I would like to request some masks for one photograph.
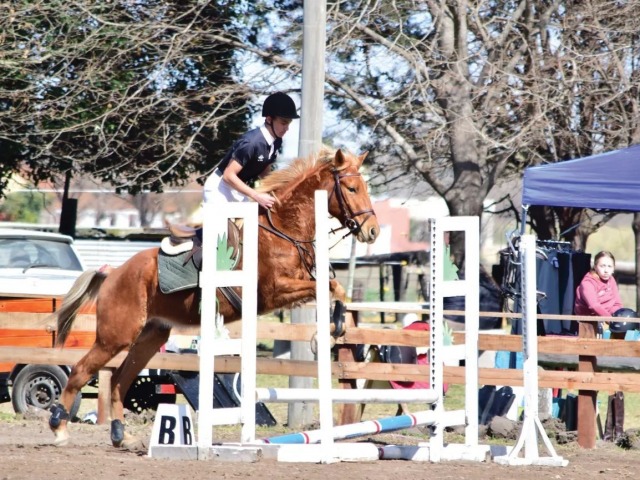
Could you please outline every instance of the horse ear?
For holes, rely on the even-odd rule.
[[[342,149],[338,149],[335,154],[334,163],[335,167],[339,168],[343,166],[346,162],[345,156],[341,150]]]
[[[366,152],[362,153],[358,158],[358,168],[362,165],[364,161],[367,157],[369,153],[367,150]]]

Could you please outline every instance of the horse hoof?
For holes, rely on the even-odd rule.
[[[120,420],[116,419],[117,420],[112,420],[111,425],[111,439],[113,447],[121,447],[125,439],[125,433],[123,424]]]

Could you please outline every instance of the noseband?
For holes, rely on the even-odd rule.
[[[375,212],[371,209],[362,210],[354,212],[351,207],[346,201],[343,194],[340,180],[341,178],[350,177],[361,176],[361,173],[349,173],[341,174],[337,169],[333,169],[332,172],[334,179],[334,187],[329,198],[329,203],[334,193],[335,193],[341,212],[344,218],[344,226],[349,229],[350,233],[356,235],[361,231],[362,225],[370,216],[369,214],[361,224],[357,222],[355,218],[361,215],[369,213],[375,215]]]

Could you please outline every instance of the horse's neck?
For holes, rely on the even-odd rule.
[[[278,228],[280,228],[290,236],[302,240],[310,240],[315,239],[315,203],[314,194],[315,190],[319,189],[321,184],[317,176],[309,178],[297,185],[289,195],[278,206],[272,215],[273,221],[278,223]]]
[[[311,240],[315,239],[315,216],[313,199],[304,198],[291,204],[284,203],[278,206],[272,213],[272,219],[276,227],[291,237],[301,240]]]

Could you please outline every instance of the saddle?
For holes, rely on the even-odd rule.
[[[160,252],[158,259],[158,277],[161,291],[166,294],[197,287],[199,274],[202,270],[202,227],[190,227],[182,225],[175,225],[167,224],[170,234],[161,241]],[[241,253],[240,227],[230,219],[227,228],[227,249],[234,264],[239,260]],[[223,287],[219,289],[235,309],[241,312],[241,300],[238,294],[230,287]]]
[[[185,252],[189,252],[184,261],[185,264],[192,259],[197,270],[201,272],[202,266],[202,237],[203,227],[192,227],[184,225],[180,225],[166,224],[171,235],[162,239],[160,248],[163,253],[170,256],[174,256]],[[227,226],[227,246],[231,249],[233,261],[237,259],[241,249],[240,232],[240,227],[230,219]]]

